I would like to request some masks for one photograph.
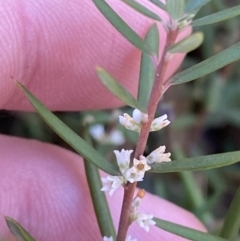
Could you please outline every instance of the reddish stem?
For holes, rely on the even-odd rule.
[[[168,47],[172,45],[175,41],[179,31],[168,31],[166,42],[162,56],[160,61],[156,68],[155,78],[154,83],[150,97],[148,105],[148,110],[149,120],[147,123],[143,123],[141,130],[136,148],[134,157],[137,158],[144,153],[147,141],[149,135],[151,124],[154,118],[158,103],[161,98],[162,94],[162,90],[164,79],[165,74],[169,63],[169,59],[166,59],[167,51]],[[120,219],[118,232],[117,241],[125,241],[128,229],[130,224],[129,219],[130,214],[131,210],[131,205],[137,183],[135,182],[133,183],[127,183],[124,188],[124,194]]]

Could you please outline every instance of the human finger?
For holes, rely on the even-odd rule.
[[[87,241],[102,240],[97,224],[84,171],[83,162],[81,157],[69,151],[51,144],[48,144],[33,140],[29,140],[1,135],[0,138],[0,150],[1,154],[0,161],[1,166],[0,185],[0,238],[4,238],[10,241],[14,239],[10,233],[4,221],[4,216],[9,216],[15,219],[24,227],[39,241],[63,241],[67,240],[76,241],[83,240]],[[187,211],[169,202],[150,194],[146,194],[139,209],[142,212],[155,215],[160,218],[168,220],[197,229],[206,231],[204,227],[197,218]],[[149,239],[173,240],[179,241],[183,239],[153,226],[148,234],[135,224],[130,227],[129,233],[140,241]],[[121,206],[122,196],[122,190],[120,189],[115,192],[112,198],[108,196],[108,199],[116,228],[117,228]]]
[[[95,70],[96,66],[102,66],[115,77],[136,97],[137,92],[139,69],[139,64],[141,52],[133,46],[122,36],[112,26],[103,16],[90,0],[64,0],[60,1],[44,0],[39,1],[31,0],[0,1],[0,46],[1,50],[0,65],[0,109],[17,110],[33,110],[29,102],[13,81],[11,76],[27,86],[46,106],[52,110],[71,111],[91,109],[114,108],[124,104],[115,97],[101,84],[96,75]],[[109,0],[108,2],[114,9],[136,32],[143,37],[153,22],[130,8],[121,1]],[[182,53],[173,57],[167,71],[166,78],[172,75],[179,66],[183,58]],[[165,20],[169,17],[164,11],[158,9],[146,0],[141,0],[143,4],[147,5]],[[164,47],[166,39],[166,34],[161,24],[157,22],[160,33],[160,55]],[[187,35],[190,29],[180,34],[179,39]]]

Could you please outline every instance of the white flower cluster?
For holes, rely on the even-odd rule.
[[[133,199],[132,204],[130,218],[130,222],[136,221],[136,222],[141,228],[145,229],[146,232],[149,232],[149,226],[157,224],[153,220],[153,215],[146,214],[142,213],[138,213],[137,211],[140,204],[141,200],[145,194],[145,192],[144,190],[140,190],[137,196]]]
[[[137,241],[137,239],[132,239],[130,235],[128,235],[125,241]],[[103,237],[103,241],[114,241],[112,237],[107,238],[109,237]]]
[[[170,157],[172,153],[165,153],[166,148],[165,146],[161,146],[145,157],[141,155],[139,159],[133,158],[133,167],[130,167],[130,157],[133,150],[126,150],[122,149],[120,153],[118,150],[114,150],[121,175],[119,176],[107,176],[106,178],[102,178],[103,186],[101,190],[109,193],[111,197],[117,188],[130,182],[131,183],[144,180],[143,179],[146,171],[151,169],[150,165],[154,163],[169,162],[171,161]],[[150,214],[138,213],[138,208],[140,204],[141,200],[145,194],[145,190],[140,190],[135,198],[133,199],[132,204],[130,216],[130,222],[135,222],[146,231],[149,232],[149,226],[157,224],[153,220],[153,215]],[[122,125],[126,128],[130,130],[135,131],[139,133],[141,130],[142,124],[148,122],[148,115],[143,113],[136,109],[133,112],[132,117],[126,113],[122,116],[119,116],[119,120]],[[170,122],[167,118],[167,114],[153,120],[151,124],[150,131],[156,131],[161,129],[169,124]],[[102,241],[113,241],[113,237],[104,237]],[[136,239],[132,239],[130,235],[124,241],[137,241]]]
[[[109,195],[112,196],[115,190],[119,187],[129,182],[131,183],[139,181],[143,181],[144,176],[146,171],[150,170],[152,168],[148,165],[150,164],[163,162],[167,162],[171,161],[170,157],[171,153],[164,153],[166,148],[165,146],[161,146],[155,150],[149,155],[147,157],[141,156],[140,156],[139,160],[135,158],[133,160],[133,166],[129,168],[130,162],[130,156],[133,151],[134,150],[126,150],[122,149],[121,152],[120,152],[116,150],[114,151],[121,174],[121,176],[110,176],[110,175],[105,178],[102,178],[103,186],[101,190],[107,192],[109,192]]]
[[[123,116],[119,116],[119,121],[125,128],[139,133],[141,129],[142,125],[142,123],[144,123],[148,122],[148,115],[143,113],[140,111],[136,109],[133,112],[133,113],[132,117],[126,113],[125,112]],[[170,124],[170,122],[167,118],[167,116],[166,114],[164,115],[153,120],[153,121],[151,124],[150,132],[151,131],[157,131]]]
[[[107,192],[105,191],[109,191],[109,195],[112,196],[112,195],[116,189],[122,185],[128,183],[126,182],[130,182],[132,183],[138,181],[142,181],[145,173],[148,170],[150,170],[150,166],[147,163],[147,159],[141,155],[140,160],[138,160],[134,158],[133,162],[133,166],[131,168],[129,167],[130,163],[130,156],[133,151],[134,150],[126,150],[122,149],[121,152],[120,152],[116,150],[114,152],[116,156],[117,162],[122,176],[109,176],[105,178],[101,178],[104,185],[102,189],[101,190]]]

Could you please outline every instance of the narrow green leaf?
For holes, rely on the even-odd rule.
[[[211,24],[226,20],[230,18],[236,17],[236,16],[240,15],[240,5],[238,5],[236,6],[231,8],[227,8],[227,9],[210,15],[194,20],[192,23],[193,26],[199,26]]]
[[[93,148],[88,144],[79,136],[67,126],[42,104],[25,86],[18,82],[17,83],[29,100],[33,106],[46,123],[65,141],[75,150],[86,159],[91,162],[99,168],[108,173],[112,175],[118,175],[118,168],[109,162],[103,157]]]
[[[166,3],[167,11],[172,18],[176,20],[177,20],[183,17],[184,13],[185,4],[185,0],[167,0],[167,5]]]
[[[224,221],[223,226],[221,230],[220,236],[230,241],[233,241],[237,239],[238,233],[240,229],[240,187],[239,187],[231,204]]]
[[[177,43],[169,47],[168,52],[173,53],[187,53],[192,51],[199,47],[202,44],[204,37],[202,32],[196,32]]]
[[[138,90],[138,100],[141,106],[144,106],[147,110],[147,107],[150,95],[154,81],[155,77],[155,69],[152,58],[146,54],[142,53],[141,59],[140,74]],[[152,26],[147,33],[145,40],[157,54],[159,51],[159,32],[156,24],[153,24]]]
[[[105,17],[124,37],[136,47],[146,54],[151,55],[153,54],[151,49],[150,48],[140,36],[130,27],[124,21],[107,3],[105,0],[92,0],[96,6],[99,10]]]
[[[144,15],[157,21],[162,21],[162,20],[158,15],[147,8],[141,4],[137,2],[134,0],[121,0],[131,7],[140,13]]]
[[[154,219],[155,223],[156,221],[156,226],[164,230],[182,237],[193,241],[227,241],[226,239],[212,235],[207,233],[190,228],[180,225],[167,221],[161,219],[155,218]]]
[[[215,71],[231,63],[240,59],[240,42],[238,42],[238,43],[217,54],[212,57],[211,57],[204,61],[177,74],[172,78],[171,83],[174,85],[185,83],[196,79],[202,77]]]
[[[11,218],[6,216],[5,218],[7,225],[11,232],[17,239],[19,241],[35,241],[35,239],[21,226],[18,222]]]
[[[101,179],[98,171],[97,167],[92,164],[86,160],[84,159],[85,170],[88,183],[96,216],[101,234],[104,236],[110,237],[111,235],[115,240],[116,236],[116,235],[112,219],[107,200],[105,194],[101,191],[102,185]]]
[[[185,12],[188,13],[195,13],[195,14],[205,5],[211,1],[212,0],[189,0],[186,4],[185,8]]]
[[[102,185],[102,184],[98,168],[86,160],[84,158],[84,161],[85,171],[91,196],[96,216],[101,234],[102,236],[106,236],[108,237],[112,236],[115,240],[116,234],[111,215],[106,197],[103,191],[101,191]],[[86,142],[90,145],[92,145],[92,141],[90,136],[86,129],[84,131],[84,138]]]
[[[230,152],[221,154],[217,154],[197,157],[189,158],[182,160],[171,161],[171,162],[156,163],[151,166],[150,172],[165,173],[172,172],[193,171],[204,170],[208,169],[217,168],[233,164],[240,161],[240,151],[235,151],[237,152]]]
[[[97,67],[97,74],[99,78],[103,84],[107,89],[117,97],[127,105],[140,110],[145,113],[146,113],[146,109],[140,105],[140,104],[124,87],[109,73],[105,70],[103,68]]]
[[[165,10],[167,10],[166,5],[159,0],[150,0],[150,2],[151,2],[163,10],[167,11]]]

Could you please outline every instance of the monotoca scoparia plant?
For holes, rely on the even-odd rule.
[[[53,130],[84,158],[86,172],[98,223],[104,241],[136,241],[128,232],[129,227],[134,221],[147,232],[151,232],[151,226],[155,225],[159,228],[175,234],[187,239],[199,241],[205,241],[236,240],[240,224],[240,191],[238,190],[227,214],[221,229],[217,235],[208,234],[163,220],[155,217],[150,213],[142,213],[138,211],[145,194],[143,189],[136,192],[137,183],[144,181],[145,172],[164,173],[203,170],[229,165],[240,161],[240,151],[214,155],[171,161],[171,153],[167,152],[168,147],[164,145],[159,147],[148,155],[143,156],[150,131],[159,131],[170,124],[167,114],[155,118],[156,109],[163,95],[171,86],[185,83],[202,77],[240,59],[240,42],[205,60],[177,74],[170,78],[166,79],[166,71],[170,61],[178,53],[187,53],[197,48],[203,41],[203,32],[193,32],[179,42],[175,41],[181,32],[190,30],[195,26],[201,26],[215,23],[240,15],[240,5],[235,6],[195,20],[195,16],[202,7],[210,2],[210,0],[166,0],[166,4],[158,0],[148,0],[153,4],[168,14],[169,18],[163,18],[152,10],[144,6],[141,1],[127,0],[121,0],[140,13],[154,20],[144,39],[140,36],[117,14],[105,0],[91,0],[106,18],[128,41],[142,52],[141,58],[137,99],[133,96],[105,69],[98,67],[96,71],[100,81],[117,97],[127,105],[133,108],[132,116],[126,113],[118,115],[120,124],[130,132],[138,132],[138,140],[134,150],[113,150],[116,160],[113,164],[107,160],[92,147],[89,133],[85,131],[82,138],[77,135],[53,114],[33,95],[20,82],[18,84],[39,114]],[[124,193],[122,207],[118,230],[115,231],[104,192],[112,196],[117,188],[124,188]],[[35,240],[21,225],[8,216],[6,220],[9,227],[19,240]],[[159,55],[159,24],[163,25],[166,36],[166,40],[161,55]],[[101,179],[98,169],[102,170],[109,175]],[[103,139],[108,142],[109,136]]]

